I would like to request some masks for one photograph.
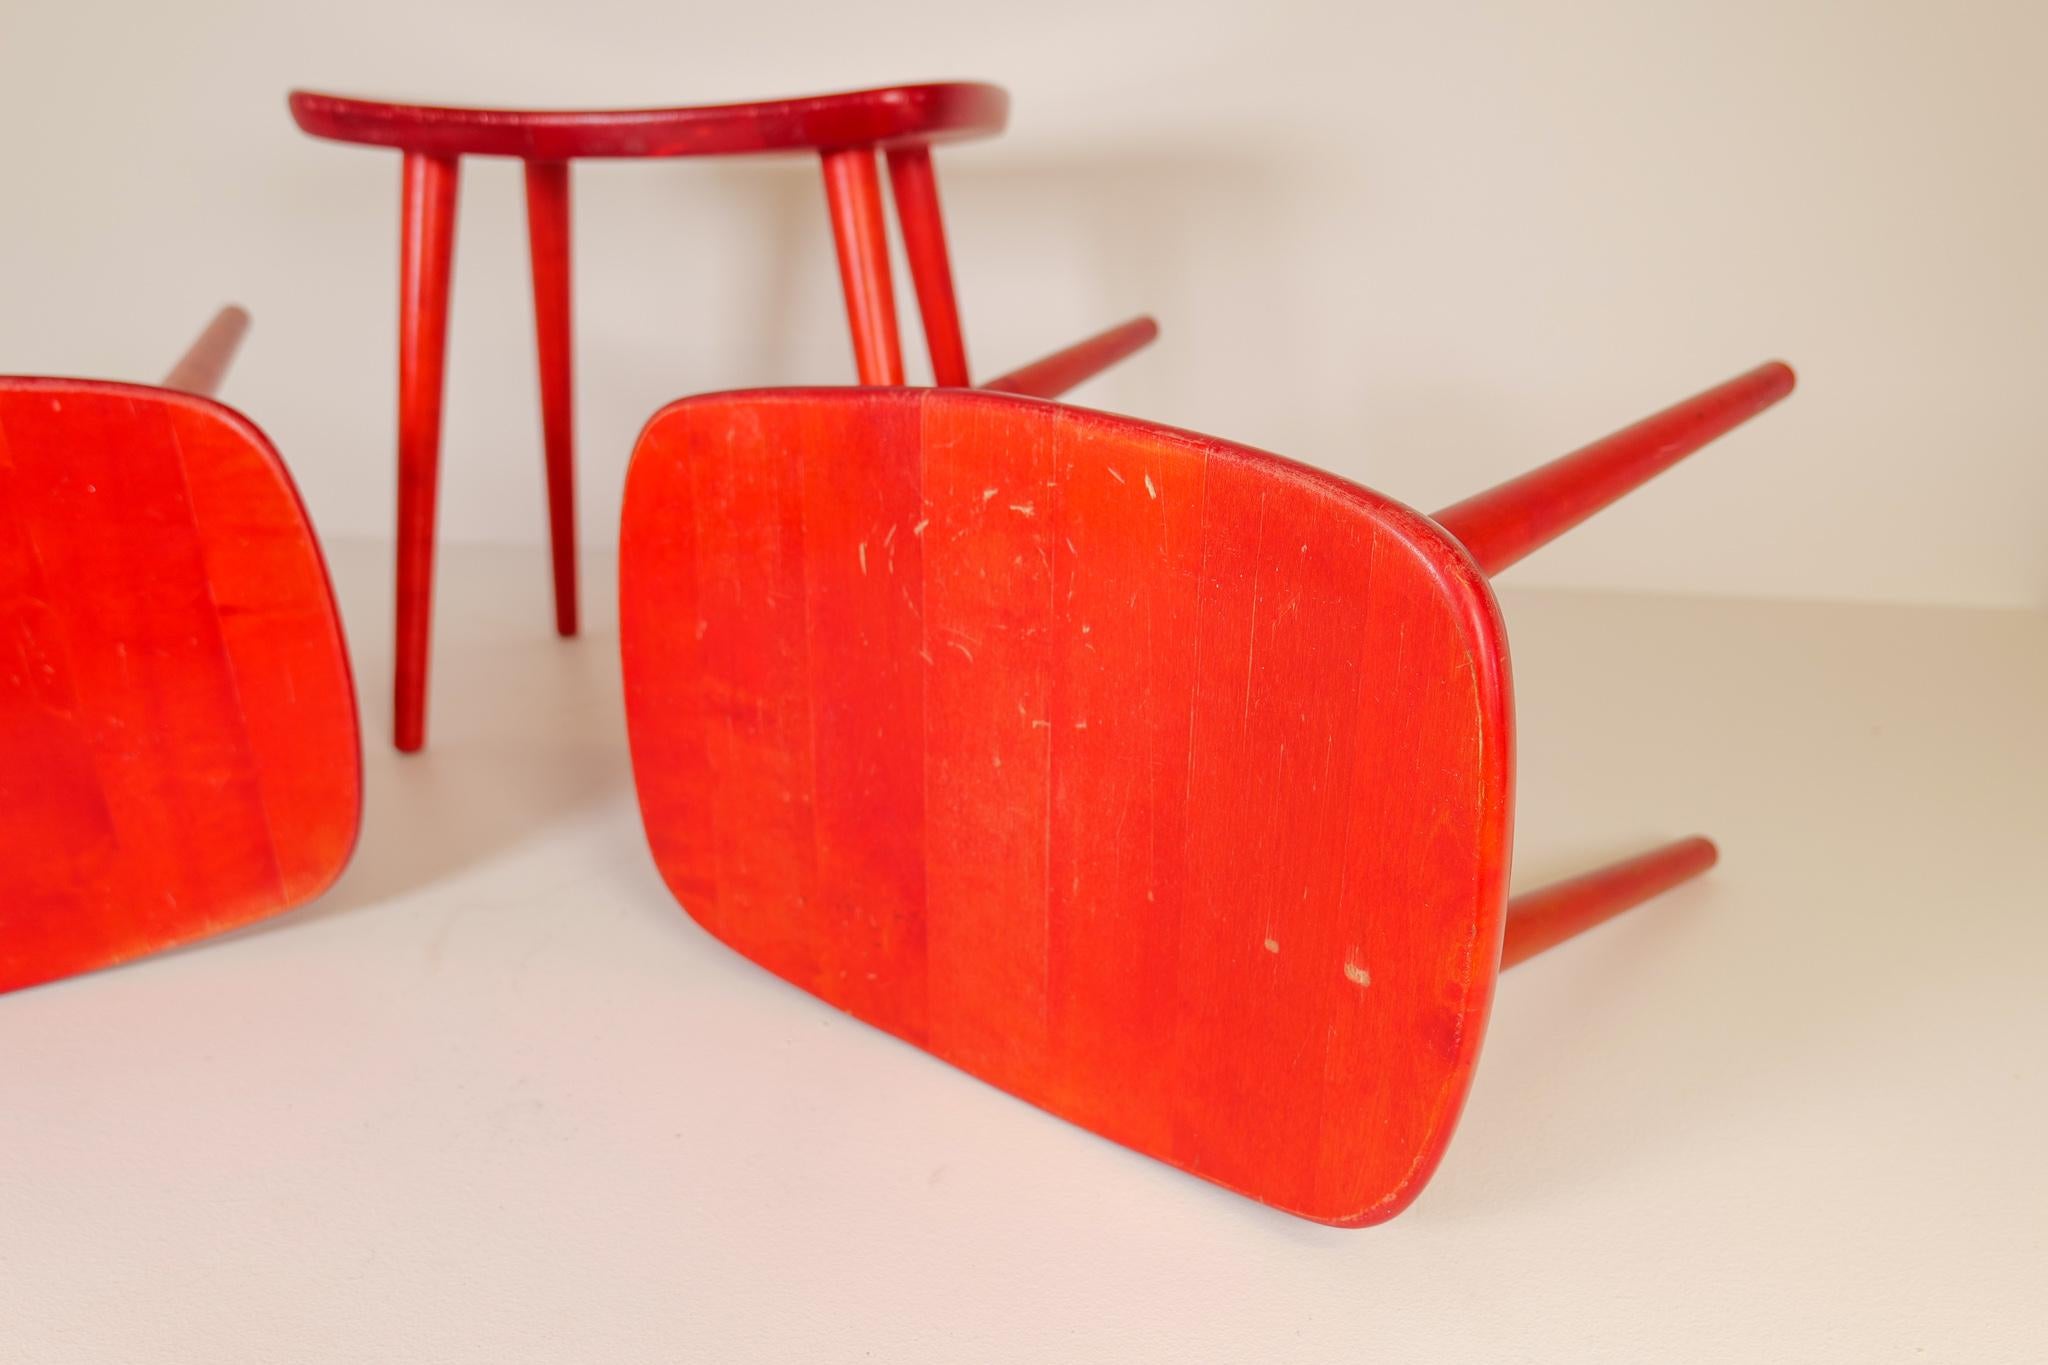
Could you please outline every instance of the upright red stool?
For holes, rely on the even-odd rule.
[[[318,896],[343,869],[356,838],[361,798],[357,716],[342,631],[317,542],[287,473],[267,439],[242,415],[209,399],[247,322],[241,309],[225,310],[159,388],[91,380],[0,377],[0,992],[116,963],[274,914]]]
[[[622,653],[633,766],[647,835],[665,882],[702,927],[773,973],[993,1084],[1112,1139],[1278,1208],[1333,1224],[1389,1219],[1412,1201],[1443,1155],[1478,1056],[1497,972],[1712,865],[1714,846],[1692,838],[1562,886],[1507,901],[1513,779],[1513,719],[1505,628],[1487,578],[1790,391],[1792,372],[1772,363],[1431,518],[1335,476],[1205,436],[1026,398],[958,390],[785,390],[690,398],[663,409],[643,432],[628,474],[621,552]]]
[[[423,744],[444,350],[459,163],[463,155],[512,156],[524,160],[534,285],[557,628],[565,637],[577,631],[572,435],[568,163],[575,158],[675,157],[813,151],[820,155],[861,384],[901,384],[904,377],[875,152],[885,153],[937,384],[964,386],[968,372],[930,151],[933,142],[999,133],[1007,120],[1007,95],[994,86],[951,82],[755,103],[629,111],[553,112],[416,106],[297,92],[289,100],[297,125],[313,136],[403,150],[395,743],[403,751]]]

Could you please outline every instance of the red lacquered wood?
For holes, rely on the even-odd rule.
[[[236,412],[185,392],[95,381],[0,377],[0,992],[124,961],[265,917],[314,898],[341,872],[355,840],[361,800],[357,719],[340,624],[315,538],[287,474],[264,435]]]
[[[569,167],[564,162],[528,162],[525,170],[544,443],[550,538],[554,578],[556,628],[561,637],[575,636],[578,628],[578,603],[574,483],[570,215]]]
[[[1044,398],[1055,398],[1146,346],[1158,337],[1158,324],[1151,317],[1140,317],[1126,322],[978,386],[983,390]]]
[[[1790,367],[1772,361],[1655,414],[1572,453],[1438,512],[1434,519],[1464,545],[1489,575],[1497,573],[1789,394],[1796,380]]]
[[[1693,837],[1536,891],[1515,896],[1508,904],[1501,964],[1503,970],[1614,917],[1712,868],[1719,857],[1714,843],[1702,837]]]
[[[233,304],[221,308],[165,377],[163,387],[210,397],[217,391],[247,331],[250,319],[247,311]]]
[[[879,88],[816,96],[730,104],[643,109],[570,111],[432,106],[296,91],[289,96],[292,116],[302,130],[316,137],[446,155],[499,155],[539,160],[727,155],[932,142],[996,135],[1007,122],[1008,96],[998,87],[979,83],[949,82]]]
[[[898,219],[913,280],[937,386],[965,387],[970,380],[935,176],[928,146],[918,144],[890,147],[887,159]]]
[[[942,389],[744,392],[673,403],[645,428],[629,470],[621,549],[622,654],[633,768],[651,848],[665,881],[701,926],[776,974],[1006,1090],[1124,1144],[1287,1211],[1343,1226],[1380,1222],[1411,1202],[1440,1160],[1470,1081],[1503,953],[1521,959],[1705,868],[1713,847],[1697,839],[1504,906],[1511,831],[1513,729],[1504,627],[1480,564],[1437,523],[1377,494],[1267,454],[1189,433],[1003,393]]]
[[[863,148],[824,152],[820,157],[860,382],[869,385],[901,385],[904,376],[888,253],[884,209],[873,151]]]
[[[435,527],[445,352],[459,166],[455,159],[409,152],[404,158],[401,245],[397,625],[394,689],[394,744],[402,751],[417,751],[424,743],[426,690],[429,661]]]
[[[1036,1104],[1204,1177],[1311,1218],[1355,1225],[1391,1216],[1435,1166],[1462,1101],[1491,999],[1505,886],[1512,742],[1501,625],[1485,581],[1458,546],[1412,510],[1318,472],[1217,440],[1009,395],[947,390],[801,391],[691,399],[664,409],[642,435],[629,476],[620,567],[624,668],[635,775],[657,865],[693,917],[728,944],[832,1003]]]

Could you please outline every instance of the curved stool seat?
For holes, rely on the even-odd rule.
[[[677,157],[814,151],[820,158],[858,376],[862,385],[901,385],[904,376],[877,153],[884,154],[936,384],[957,388],[971,382],[929,144],[999,133],[1007,120],[1008,96],[996,86],[938,82],[742,104],[643,110],[565,112],[437,107],[296,92],[289,99],[294,120],[314,137],[399,149],[404,156],[400,298],[399,491],[394,744],[410,752],[424,743],[443,374],[460,160],[465,155],[519,157],[525,161],[556,628],[565,637],[578,630],[573,436],[569,165],[576,158]]]
[[[300,91],[289,96],[292,115],[303,132],[326,139],[449,155],[484,155],[547,159],[709,156],[816,150],[835,147],[879,147],[996,135],[1005,128],[1009,97],[1001,88],[981,83],[953,82],[882,88],[818,96],[728,104],[628,110],[551,111],[431,106]]]
[[[361,801],[359,728],[343,634],[317,541],[290,478],[267,438],[242,415],[202,395],[218,380],[246,315],[227,310],[160,387],[92,380],[0,376],[0,993],[120,962],[286,911],[321,894],[343,869],[356,839]]]
[[[1509,900],[1515,731],[1505,626],[1489,576],[1790,392],[1791,371],[1768,364],[1434,517],[1337,477],[1226,441],[1027,397],[1062,366],[1021,373],[1000,391],[798,389],[715,395],[670,404],[643,431],[628,471],[620,551],[621,658],[635,783],[652,854],[665,882],[698,925],[770,972],[1004,1090],[1136,1150],[1301,1217],[1350,1226],[1384,1221],[1414,1199],[1442,1157],[1474,1073],[1499,971],[1712,866],[1714,846],[1691,838],[1551,888]]]

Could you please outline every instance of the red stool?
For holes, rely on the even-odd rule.
[[[1567,884],[1508,901],[1514,733],[1506,634],[1487,578],[1790,391],[1791,371],[1769,364],[1431,519],[1365,488],[1264,453],[1183,431],[1045,402],[958,390],[796,390],[717,395],[672,403],[644,429],[627,477],[620,566],[624,680],[635,780],[654,859],[673,892],[704,929],[777,975],[1009,1092],[1119,1142],[1281,1209],[1336,1225],[1374,1224],[1404,1209],[1438,1165],[1468,1089],[1499,971],[1712,865],[1713,845],[1693,838]]]
[[[316,897],[340,874],[356,839],[361,800],[360,749],[354,698],[341,627],[313,530],[275,449],[244,416],[209,399],[248,320],[239,309],[224,310],[160,388],[89,380],[0,377],[0,992],[109,965],[272,915]]]
[[[901,385],[903,372],[875,152],[884,151],[938,385],[960,386],[969,379],[930,152],[932,142],[998,134],[1007,120],[1007,95],[991,85],[955,83],[897,87],[817,97],[731,105],[602,112],[549,112],[428,107],[294,92],[290,108],[300,128],[315,136],[403,150],[395,743],[403,751],[423,744],[444,349],[459,162],[463,155],[512,156],[524,160],[536,310],[557,630],[567,637],[577,630],[572,437],[568,163],[575,158],[667,157],[813,151],[820,154],[861,384]]]

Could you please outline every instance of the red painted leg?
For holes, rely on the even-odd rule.
[[[221,309],[165,377],[162,386],[209,397],[217,390],[249,326],[249,314],[239,306],[229,305]]]
[[[1121,324],[986,383],[980,388],[1043,398],[1055,398],[1150,343],[1158,334],[1157,322],[1147,316]]]
[[[573,457],[573,415],[569,180],[567,162],[529,162],[525,168],[545,453],[557,631],[564,638],[577,634],[578,608]]]
[[[1511,899],[1508,906],[1501,969],[1513,966],[1706,871],[1717,862],[1717,848],[1706,838],[1694,837],[1669,844],[1637,857]]]
[[[897,211],[937,385],[944,387],[966,387],[970,380],[935,177],[928,146],[914,145],[890,149],[887,159]]]
[[[417,751],[424,742],[437,485],[445,348],[459,165],[457,158],[409,152],[404,156],[401,258],[397,611],[394,743],[401,751]]]
[[[873,152],[865,148],[826,151],[822,155],[823,169],[860,381],[864,385],[902,385],[904,377],[888,257],[884,210]]]
[[[1436,513],[1435,520],[1465,546],[1486,573],[1496,574],[1695,451],[1787,396],[1795,384],[1792,370],[1773,361],[1675,405],[1586,447]]]

